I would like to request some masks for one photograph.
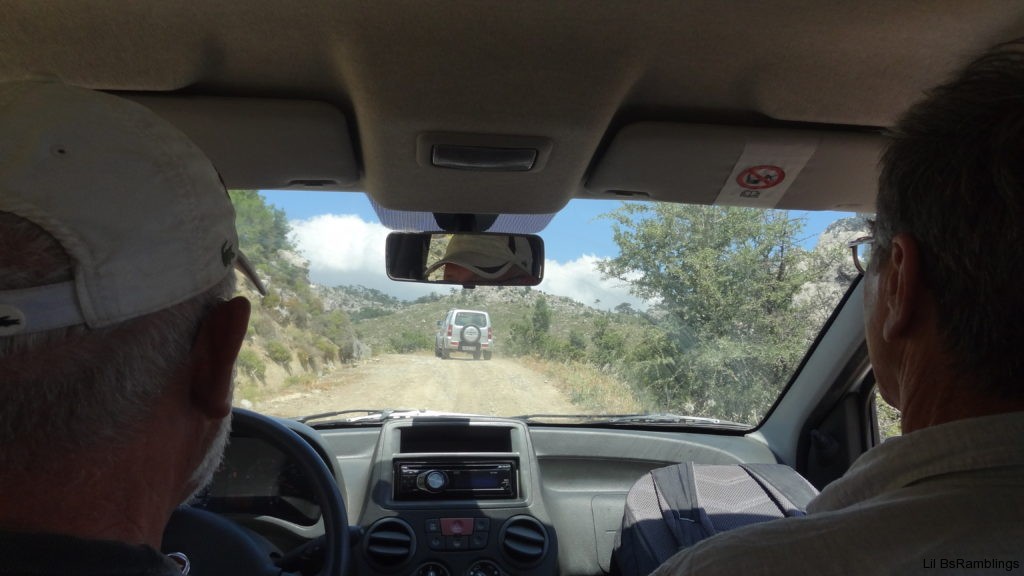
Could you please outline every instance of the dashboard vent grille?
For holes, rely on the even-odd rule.
[[[384,566],[396,566],[411,558],[415,550],[415,537],[412,528],[405,522],[397,518],[385,518],[372,525],[366,535],[366,554],[374,563]]]
[[[512,560],[521,564],[532,564],[541,560],[547,551],[548,541],[548,535],[543,525],[533,517],[527,516],[515,516],[506,521],[500,533],[499,540],[503,552]]]

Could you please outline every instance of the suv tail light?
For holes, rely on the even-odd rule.
[[[493,338],[493,328],[489,327],[488,330],[488,340],[492,340]]]
[[[452,325],[448,325],[447,330],[447,336],[450,337],[452,336],[453,331],[453,327]]]

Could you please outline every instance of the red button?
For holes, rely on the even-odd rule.
[[[473,534],[473,518],[442,518],[440,521],[442,534],[448,536],[458,536]]]

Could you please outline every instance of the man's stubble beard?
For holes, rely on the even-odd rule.
[[[202,460],[192,474],[189,480],[189,485],[195,488],[184,501],[185,504],[191,504],[195,501],[197,494],[201,493],[211,482],[214,475],[221,465],[230,437],[232,413],[229,413],[221,422],[217,433]],[[231,395],[233,398],[237,368],[233,368],[231,379]]]
[[[189,504],[194,503],[196,495],[203,491],[211,482],[215,473],[222,463],[225,451],[229,441],[231,428],[231,416],[230,414],[222,420],[216,435],[202,460],[190,477],[189,485],[194,487],[192,493],[186,498],[184,503]]]

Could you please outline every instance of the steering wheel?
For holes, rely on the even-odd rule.
[[[251,411],[234,408],[232,430],[239,434],[264,440],[290,458],[308,481],[322,515],[325,535],[289,553],[287,557],[322,555],[322,567],[317,576],[342,576],[347,573],[350,556],[347,513],[334,478],[318,453],[295,432],[271,418]],[[184,506],[176,510],[166,528],[161,548],[165,553],[182,552],[189,558],[191,576],[253,576],[280,576],[284,570],[241,526],[217,514],[197,508]]]

